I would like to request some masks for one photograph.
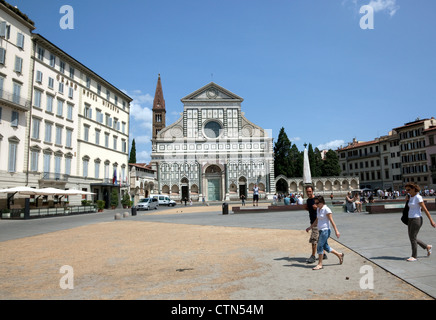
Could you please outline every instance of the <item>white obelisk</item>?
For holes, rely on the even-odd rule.
[[[312,182],[310,166],[307,147],[307,144],[304,144],[305,150],[304,148],[303,171],[303,177],[304,193],[305,198],[306,196],[306,186],[312,186]]]

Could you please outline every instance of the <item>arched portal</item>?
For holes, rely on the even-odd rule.
[[[218,201],[222,199],[222,182],[223,172],[221,168],[217,165],[210,165],[206,168],[205,173],[205,178],[207,185],[206,184],[207,196],[207,200],[210,201]]]

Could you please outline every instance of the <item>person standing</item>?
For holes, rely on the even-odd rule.
[[[311,226],[315,221],[317,217],[317,207],[315,203],[315,197],[313,191],[313,187],[311,186],[306,186],[306,193],[308,198],[307,198],[305,206],[305,211],[306,209],[309,213],[309,218]],[[316,257],[315,257],[317,246],[319,235],[318,229],[315,225],[311,230],[310,238],[309,239],[309,243],[311,244],[312,250],[312,254],[306,262],[309,263],[313,263],[316,261]],[[324,255],[324,259],[327,259],[327,255]]]
[[[253,206],[255,206],[255,203],[257,207],[258,205],[259,193],[259,189],[256,183],[253,188]]]
[[[245,206],[245,195],[243,194],[241,194],[240,198],[242,202],[242,206]]]
[[[420,188],[417,184],[413,183],[407,183],[405,187],[406,191],[410,196],[409,203],[408,202],[409,209],[408,218],[408,233],[411,244],[412,249],[412,253],[411,257],[406,260],[410,262],[417,261],[417,244],[422,248],[427,250],[427,256],[430,256],[432,249],[432,245],[428,245],[423,242],[417,238],[418,233],[423,223],[422,213],[421,210],[424,210],[429,220],[432,227],[436,229],[436,224],[433,220],[427,208],[426,207],[422,197],[419,193]]]
[[[342,264],[344,259],[344,253],[340,253],[329,246],[328,241],[331,231],[330,226],[332,226],[335,232],[337,238],[339,238],[340,234],[332,217],[332,213],[331,209],[326,206],[324,198],[325,197],[319,196],[315,199],[315,203],[317,206],[317,217],[315,221],[306,229],[306,233],[307,232],[317,226],[319,233],[319,237],[317,247],[317,253],[319,256],[319,260],[317,266],[314,267],[313,270],[319,270],[323,268],[322,261],[323,263],[323,255],[324,251],[335,254],[339,259],[339,263]]]

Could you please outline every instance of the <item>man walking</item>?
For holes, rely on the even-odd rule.
[[[306,193],[308,198],[307,198],[306,202],[305,209],[309,211],[309,217],[311,225],[313,224],[317,217],[317,206],[315,203],[315,197],[313,191],[313,187],[311,186],[306,186]],[[316,226],[311,229],[311,233],[310,237],[309,242],[312,246],[312,253],[310,257],[307,261],[307,263],[314,263],[316,260],[315,254],[316,254],[317,245],[319,234],[318,228]],[[327,257],[325,253],[324,252],[323,260],[327,259]]]
[[[255,184],[253,190],[253,206],[258,206],[259,193],[259,189],[257,185],[258,184]]]

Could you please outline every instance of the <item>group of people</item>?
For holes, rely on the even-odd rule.
[[[362,212],[362,204],[366,202],[365,198],[361,199],[358,192],[354,194],[356,195],[352,196],[351,192],[348,192],[348,193],[345,199],[347,213],[360,212]]]
[[[344,260],[344,253],[339,252],[330,247],[328,243],[332,227],[338,239],[340,237],[340,233],[333,219],[331,209],[325,203],[325,199],[321,196],[315,197],[312,186],[306,186],[306,192],[308,197],[304,208],[309,212],[310,225],[305,232],[311,231],[309,242],[312,248],[312,253],[306,263],[314,263],[318,254],[318,263],[312,270],[318,270],[323,269],[323,260],[327,259],[326,253],[332,253],[337,256],[339,260],[339,264],[342,264]],[[422,197],[419,193],[421,188],[415,183],[408,183],[405,187],[409,209],[408,214],[408,234],[412,249],[412,255],[406,260],[410,262],[417,261],[417,250],[418,244],[422,249],[427,250],[427,256],[430,256],[432,252],[432,245],[426,243],[417,238],[420,229],[423,223],[422,211],[424,211],[432,227],[436,229],[436,224],[425,205]],[[354,202],[350,192],[347,197],[347,201]]]

